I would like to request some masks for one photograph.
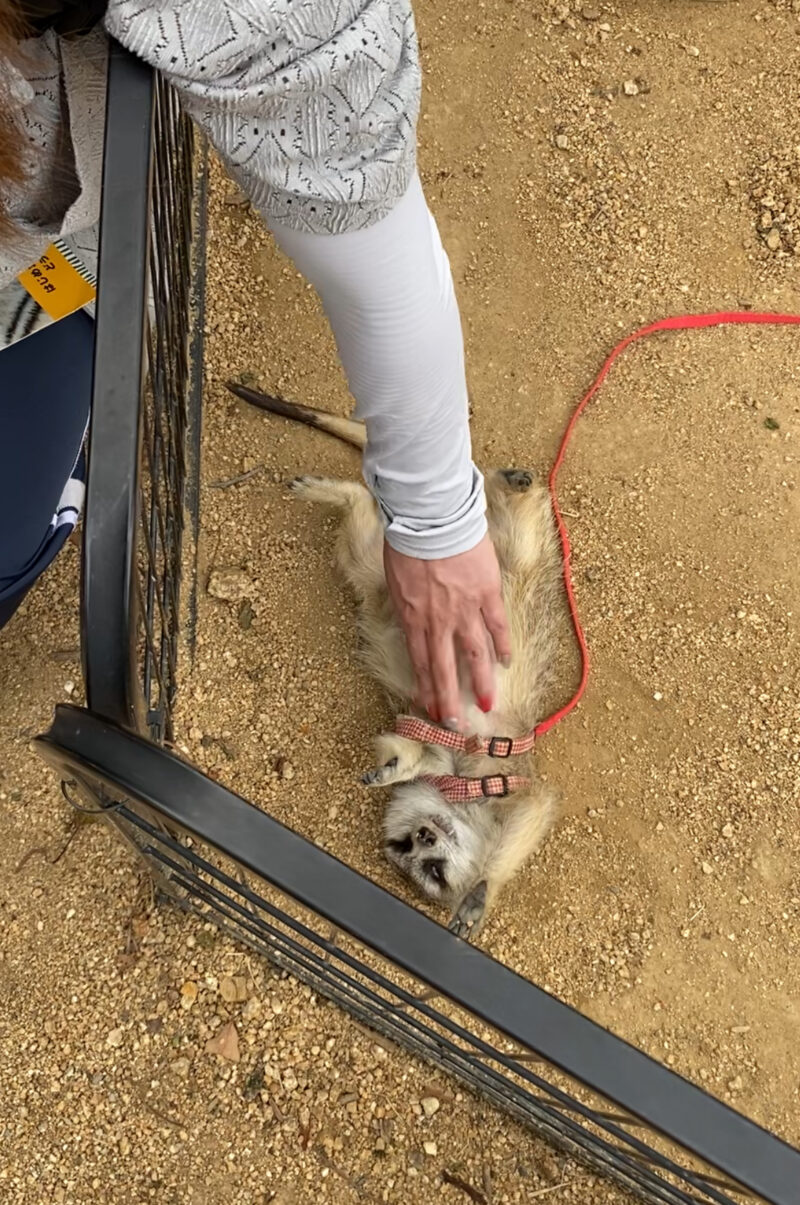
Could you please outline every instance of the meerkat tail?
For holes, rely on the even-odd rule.
[[[227,382],[227,388],[239,398],[260,409],[325,432],[360,450],[365,447],[366,439],[365,425],[360,421],[341,417],[325,411],[290,402],[272,395],[266,394],[235,382]]]

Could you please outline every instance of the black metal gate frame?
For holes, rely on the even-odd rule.
[[[113,43],[110,48],[98,273],[94,377],[82,573],[82,650],[88,706],[126,727],[149,732],[155,740],[172,739],[171,708],[177,684],[176,670],[181,619],[179,596],[187,518],[196,551],[203,345],[207,163],[205,145],[196,148],[191,124],[180,116],[175,95],[142,64]],[[192,571],[184,625],[193,634],[195,575]]]
[[[684,1079],[449,931],[159,746],[75,707],[59,706],[53,727],[38,743],[43,756],[80,791],[83,801],[114,823],[153,868],[163,889],[182,905],[210,919],[391,1038],[452,1073],[552,1141],[578,1155],[651,1202],[728,1204],[755,1196],[774,1205],[796,1205],[800,1198],[800,1153]],[[339,930],[428,990],[407,990],[334,937]],[[453,1005],[514,1043],[513,1053],[478,1036],[475,1025],[453,1020]],[[612,1113],[548,1077],[551,1067],[617,1107]],[[327,935],[286,910],[288,900],[334,927]],[[680,1163],[675,1147],[691,1153],[722,1175],[714,1175],[692,1160]],[[274,902],[264,884],[277,888],[283,902]],[[190,847],[179,841],[176,830],[193,838]],[[431,1002],[440,997],[449,1004],[443,1012]]]
[[[166,896],[217,925],[407,1049],[449,1072],[543,1136],[648,1201],[674,1205],[738,1205],[756,1199],[775,1205],[800,1205],[800,1152],[426,917],[159,746],[171,733],[179,632],[188,612],[179,597],[187,526],[196,529],[201,367],[205,165],[167,87],[115,46],[110,60],[93,410],[84,546],[82,638],[89,708],[59,707],[51,730],[36,742],[42,755],[70,785],[68,798],[104,816],[144,859]],[[148,293],[153,298],[155,321],[148,315]]]

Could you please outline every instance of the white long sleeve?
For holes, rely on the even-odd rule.
[[[450,268],[433,218],[428,209],[417,175],[404,196],[387,216],[367,228],[334,235],[309,233],[269,222],[277,243],[320,294],[357,407],[356,415],[366,421],[368,442],[363,473],[385,516],[387,541],[399,552],[421,559],[442,558],[469,551],[486,533],[484,481],[472,462],[462,333]]]

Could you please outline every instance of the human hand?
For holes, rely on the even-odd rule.
[[[501,593],[501,577],[492,541],[487,535],[469,552],[437,560],[424,560],[408,557],[384,543],[384,562],[388,588],[406,639],[417,685],[418,702],[434,720],[454,729],[462,728],[464,720],[458,680],[458,653],[463,653],[469,663],[472,688],[479,707],[487,713],[494,704],[495,660],[508,665],[511,653],[510,634]]]

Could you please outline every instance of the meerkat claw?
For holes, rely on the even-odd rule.
[[[530,471],[522,470],[507,469],[502,471],[507,483],[510,488],[518,492],[526,492],[532,485],[534,480],[534,476]]]
[[[485,881],[481,881],[467,893],[460,903],[448,926],[449,930],[457,936],[465,940],[469,940],[476,936],[480,929],[484,916],[486,904],[487,885]]]
[[[393,776],[398,764],[398,758],[394,757],[383,765],[366,772],[361,777],[361,783],[367,786],[378,786],[385,785],[393,780]]]

